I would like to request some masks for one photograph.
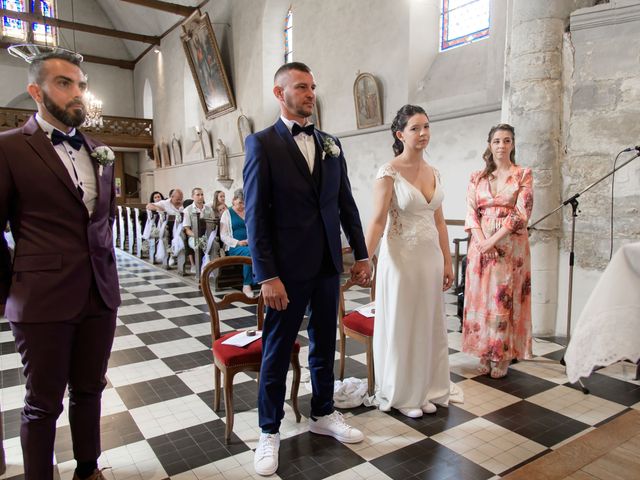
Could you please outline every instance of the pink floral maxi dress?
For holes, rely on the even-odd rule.
[[[480,357],[486,357],[493,361],[532,358],[531,313],[531,281],[530,252],[527,227],[533,204],[532,175],[531,169],[514,166],[504,188],[492,195],[488,178],[481,178],[481,171],[472,174],[467,193],[467,212],[464,229],[469,232],[475,228],[481,228],[487,239],[504,226],[511,232],[496,244],[498,259],[485,259],[477,248],[475,240],[471,238],[467,258],[462,351]]]

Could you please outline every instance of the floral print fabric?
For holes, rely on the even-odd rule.
[[[484,356],[495,362],[532,357],[531,314],[531,281],[530,252],[527,225],[533,206],[532,169],[513,166],[511,174],[503,188],[494,195],[491,191],[489,180],[481,177],[481,172],[474,173],[471,177],[467,194],[467,214],[464,228],[470,233],[471,229],[481,228],[487,239],[504,226],[511,232],[496,244],[498,259],[486,259],[479,251],[473,238],[470,243],[467,258],[463,331],[463,351],[479,357]]]

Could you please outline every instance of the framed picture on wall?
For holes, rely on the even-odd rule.
[[[183,32],[181,36],[183,46],[196,86],[200,100],[207,118],[214,118],[236,109],[235,101],[222,60],[211,22],[207,13],[203,15],[197,9],[191,16],[186,19],[182,25]]]
[[[357,77],[354,83],[354,99],[355,103],[357,128],[359,129],[382,125],[382,114],[380,93],[377,80],[371,73],[360,73]]]

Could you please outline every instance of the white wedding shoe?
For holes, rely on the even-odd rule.
[[[423,416],[423,410],[420,408],[399,408],[398,410],[404,415],[411,418],[419,418]]]
[[[246,296],[250,298],[254,298],[253,290],[251,286],[249,285],[243,285],[242,290],[242,291]]]
[[[427,404],[422,405],[421,409],[423,413],[430,414],[435,413],[437,410],[436,406],[432,403],[430,402],[425,403]]]

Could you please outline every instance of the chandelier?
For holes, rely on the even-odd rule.
[[[84,95],[84,100],[86,111],[86,117],[82,127],[87,128],[102,128],[103,126],[102,108],[103,102],[89,91],[86,91]]]

